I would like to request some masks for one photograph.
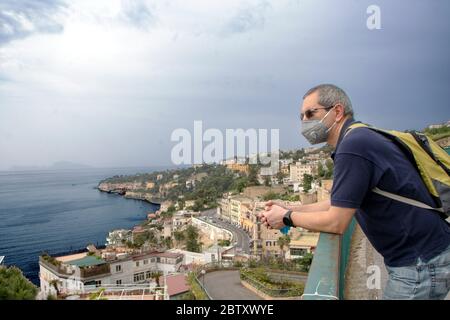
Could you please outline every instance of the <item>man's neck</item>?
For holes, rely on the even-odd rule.
[[[330,134],[327,140],[327,143],[335,148],[336,148],[337,143],[343,126],[344,126],[345,122],[351,117],[348,115],[344,117],[341,122],[337,124]]]

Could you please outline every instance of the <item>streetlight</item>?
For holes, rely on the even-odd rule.
[[[201,270],[202,278],[203,288],[205,288],[204,284],[206,271],[207,270],[203,269]]]

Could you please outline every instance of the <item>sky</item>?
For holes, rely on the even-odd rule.
[[[320,83],[333,83],[343,88],[351,98],[357,119],[387,129],[422,129],[428,125],[450,120],[449,96],[450,82],[450,2],[446,0],[425,1],[413,0],[384,1],[345,0],[341,1],[261,0],[234,1],[186,0],[26,0],[0,0],[0,171],[16,166],[47,166],[59,161],[70,161],[96,167],[171,165],[171,133],[179,127],[193,131],[194,120],[202,120],[204,128],[235,129],[263,128],[280,130],[280,148],[284,150],[307,147],[308,143],[300,134],[299,108],[305,91]],[[381,29],[371,30],[367,27],[369,5],[377,5],[380,9]]]

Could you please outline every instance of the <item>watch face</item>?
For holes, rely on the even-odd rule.
[[[284,216],[283,219],[283,223],[287,226],[291,226],[292,224],[290,219],[286,216]]]

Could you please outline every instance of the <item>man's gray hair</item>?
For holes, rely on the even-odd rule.
[[[353,116],[353,110],[351,102],[348,96],[345,91],[338,87],[332,84],[321,84],[312,88],[307,91],[303,98],[304,99],[311,94],[317,91],[318,93],[319,99],[318,103],[325,107],[329,107],[333,106],[338,103],[342,104],[344,107],[344,115],[349,115]]]

